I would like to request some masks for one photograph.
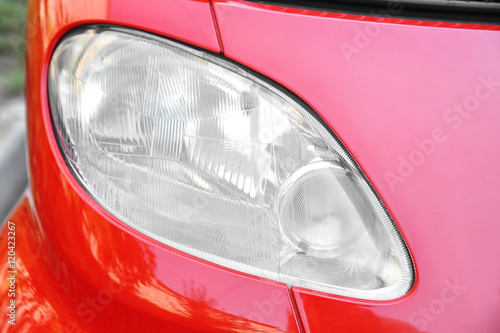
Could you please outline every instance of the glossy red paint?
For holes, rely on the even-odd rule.
[[[221,52],[214,23],[211,6],[208,0],[175,0],[166,2],[157,0],[134,1],[130,0],[91,0],[78,2],[73,0],[31,0],[28,5],[29,13],[27,19],[27,29],[26,38],[29,43],[33,39],[42,39],[42,44],[56,43],[61,34],[66,32],[75,26],[96,23],[104,23],[122,25],[133,27],[174,38],[215,52]]]
[[[14,332],[184,332],[198,331],[231,332],[246,330],[261,332],[300,331],[293,309],[292,296],[286,285],[235,272],[174,250],[149,238],[126,226],[108,213],[89,197],[72,176],[61,156],[54,138],[47,99],[47,69],[53,49],[60,37],[69,29],[77,24],[99,22],[116,24],[124,21],[138,22],[133,8],[127,13],[121,13],[120,20],[110,17],[114,4],[97,1],[80,2],[76,0],[65,0],[64,3],[55,1],[31,1],[29,5],[29,22],[39,22],[37,38],[27,38],[27,92],[30,187],[29,202],[26,198],[8,219],[17,225],[18,300],[16,326],[8,326],[5,306],[8,299],[1,297],[0,326]],[[152,22],[142,22],[141,28],[148,30],[160,29],[172,36],[184,14],[191,18],[199,16],[199,22],[208,22],[212,15],[208,2],[178,0],[178,6],[184,6],[177,20],[165,21],[160,27]],[[208,32],[193,31],[186,35],[173,36],[210,49],[214,49],[213,40],[207,40]],[[7,261],[3,259],[0,278],[5,282]],[[4,229],[0,242],[6,249],[6,234]],[[202,12],[198,10],[203,3],[207,10]],[[209,28],[215,33],[213,21]]]
[[[119,23],[129,26],[133,26],[141,28],[148,27],[151,31],[169,36],[204,48],[216,52],[221,52],[211,10],[209,0],[186,0],[178,1],[150,0],[146,1],[128,0],[117,1],[113,0],[109,2],[109,18]]]
[[[500,332],[500,268],[495,257],[499,252],[498,233],[500,175],[497,171],[500,147],[500,35],[499,26],[494,26],[387,19],[268,6],[239,1],[214,0],[214,7],[225,55],[260,72],[287,87],[309,103],[339,135],[369,177],[395,218],[412,252],[417,270],[417,281],[411,293],[398,300],[387,302],[368,302],[292,288],[306,331],[321,332],[328,328],[345,332],[445,332]],[[455,104],[462,109],[454,112]]]
[[[171,251],[120,229],[113,225],[116,221],[106,220],[77,197],[66,183],[66,189],[73,194],[74,201],[62,207],[55,204],[50,213],[40,208],[38,218],[33,208],[34,204],[25,197],[8,220],[15,224],[16,230],[17,283],[16,292],[16,326],[6,324],[6,311],[10,297],[1,297],[0,323],[11,332],[240,332],[244,330],[263,332],[297,331],[292,313],[286,312],[290,299],[286,286],[266,282],[229,272]],[[4,282],[9,275],[7,265],[7,251],[2,251],[0,275]],[[0,240],[0,247],[7,249],[7,232],[3,230]],[[51,216],[52,229],[42,219],[59,211],[58,217]],[[53,200],[63,200],[56,192],[46,199]],[[2,295],[7,295],[7,283],[2,283]]]

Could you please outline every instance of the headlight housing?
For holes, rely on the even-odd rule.
[[[131,29],[105,26],[95,26],[75,30],[64,38],[54,52],[49,73],[49,95],[56,136],[67,164],[86,191],[107,210],[129,226],[165,244],[210,261],[241,271],[290,284],[351,297],[379,300],[395,299],[405,294],[413,284],[413,268],[408,249],[395,224],[365,176],[337,137],[308,106],[282,87],[245,68],[216,55]]]

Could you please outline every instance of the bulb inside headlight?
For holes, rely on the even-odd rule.
[[[293,247],[301,248],[305,252],[315,257],[328,257],[337,258],[357,248],[362,241],[370,242],[375,235],[362,239],[369,232],[362,221],[368,221],[368,228],[376,219],[374,215],[345,169],[333,161],[312,163],[298,170],[288,178],[283,187],[280,204],[280,221],[283,227],[283,235],[287,237]],[[384,252],[391,249],[385,243],[375,238],[378,243],[375,249]]]
[[[194,255],[237,270],[299,286],[352,297],[386,300],[401,297],[412,287],[413,267],[406,245],[389,214],[353,159],[333,133],[306,104],[278,85],[245,68],[218,56],[135,30],[103,26],[95,26],[76,30],[66,36],[55,50],[50,67],[49,85],[50,101],[57,139],[68,165],[81,184],[96,201],[126,224],[165,244]]]

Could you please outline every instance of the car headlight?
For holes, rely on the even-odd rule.
[[[66,36],[55,50],[50,66],[49,82],[50,102],[57,140],[68,165],[83,187],[98,203],[129,226],[165,244],[207,260],[241,271],[293,285],[352,297],[381,300],[395,299],[405,294],[413,284],[413,266],[407,247],[392,219],[362,172],[340,141],[308,106],[283,88],[253,72],[216,55],[131,29],[103,26],[76,29]]]

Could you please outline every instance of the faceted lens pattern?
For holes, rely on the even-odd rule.
[[[292,284],[354,297],[385,299],[400,297],[410,289],[413,279],[411,260],[403,240],[391,219],[355,170],[350,169],[350,161],[331,134],[313,118],[306,107],[286,93],[242,67],[208,53],[137,31],[102,26],[79,29],[64,38],[55,51],[50,67],[49,90],[56,134],[63,154],[71,170],[82,185],[97,202],[128,225],[163,243],[205,259],[242,271]]]

